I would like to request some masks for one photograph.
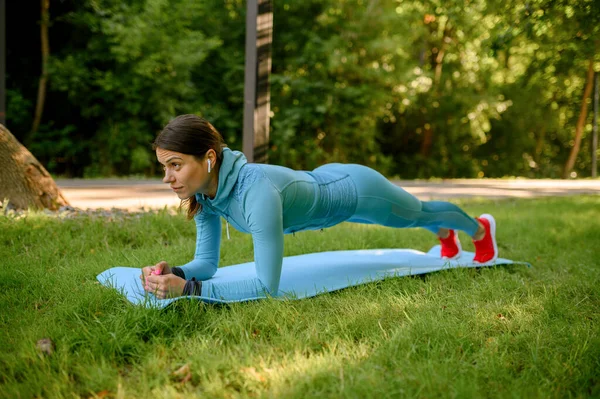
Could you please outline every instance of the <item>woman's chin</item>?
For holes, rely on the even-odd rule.
[[[181,201],[186,200],[190,198],[192,196],[188,193],[182,192],[176,192],[176,194]]]

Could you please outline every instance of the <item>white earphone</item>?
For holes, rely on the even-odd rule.
[[[210,175],[211,171],[211,161],[212,160],[208,159],[208,172]]]

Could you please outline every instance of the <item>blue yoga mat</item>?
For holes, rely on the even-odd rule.
[[[458,267],[466,268],[513,264],[522,264],[530,266],[528,263],[499,258],[493,263],[483,264],[473,264],[474,253],[464,251],[459,259],[450,261],[440,259],[440,246],[436,245],[427,253],[410,249],[384,249],[332,251],[285,257],[283,261],[279,292],[276,298],[283,299],[301,299],[390,277],[397,277],[422,274]],[[144,291],[139,277],[141,272],[140,268],[114,267],[98,275],[97,279],[104,285],[118,290],[133,304],[151,307],[163,308],[173,302],[186,298],[199,300],[211,303],[224,303],[255,300],[261,298],[246,298],[242,300],[222,300],[198,296],[184,296],[162,300]],[[255,277],[255,267],[253,262],[219,268],[210,281],[221,282],[229,282],[248,279]]]

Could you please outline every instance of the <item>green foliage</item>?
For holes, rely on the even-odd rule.
[[[600,354],[600,302],[596,244],[600,238],[597,225],[588,221],[597,219],[598,197],[581,197],[496,201],[470,201],[459,204],[470,214],[493,213],[498,221],[497,233],[501,257],[532,262],[533,268],[519,266],[446,271],[417,277],[393,278],[299,301],[268,300],[223,306],[184,301],[162,311],[133,307],[118,293],[98,284],[94,276],[112,266],[144,266],[164,259],[175,265],[185,263],[193,256],[195,227],[181,215],[167,212],[111,218],[90,217],[59,219],[33,213],[21,219],[0,216],[0,254],[4,266],[0,273],[0,397],[140,397],[405,397],[597,397],[600,393],[598,374]],[[334,250],[402,247],[427,250],[437,242],[431,233],[416,229],[391,229],[371,225],[343,224],[322,232],[307,232],[286,237],[285,255]],[[223,237],[221,260],[223,266],[252,260],[252,237],[232,230],[231,241]],[[49,357],[36,350],[36,341],[49,337],[56,346]],[[173,373],[187,364],[191,378],[183,382],[186,373]],[[465,250],[473,250],[466,236],[461,236]]]
[[[391,160],[382,155],[376,140],[377,132],[377,120],[383,116],[392,77],[384,69],[394,70],[398,58],[394,53],[396,46],[393,39],[382,37],[380,31],[372,29],[371,22],[375,19],[389,24],[385,9],[347,1],[332,3],[321,1],[299,3],[295,2],[276,3],[274,30],[276,34],[274,41],[274,70],[272,90],[273,108],[272,158],[274,162],[305,168],[313,168],[325,162],[357,162],[377,167],[385,172]],[[311,29],[304,29],[308,21]],[[306,15],[301,20],[297,15]],[[385,63],[380,69],[379,62]]]
[[[499,177],[509,175],[536,177],[558,177],[573,143],[575,125],[580,112],[587,65],[592,60],[600,73],[600,17],[593,0],[568,0],[448,1],[432,0],[381,2],[362,0],[275,0],[271,87],[271,162],[308,170],[326,162],[358,162],[404,178],[423,177]],[[141,0],[90,0],[53,6],[50,36],[61,38],[52,42],[49,88],[44,124],[37,135],[27,136],[35,100],[30,75],[10,81],[8,124],[26,130],[22,135],[52,172],[70,174],[103,175],[158,172],[149,143],[167,121],[180,113],[197,113],[212,121],[232,148],[241,149],[244,74],[245,0]],[[591,118],[589,114],[575,171],[580,176],[589,175],[591,154]]]
[[[11,89],[6,90],[6,102],[7,108],[6,112],[9,117],[10,122],[16,125],[26,125],[29,120],[30,122],[30,113],[32,110],[32,105],[30,100],[26,98],[17,90]]]
[[[57,168],[59,162],[76,162],[77,157],[84,152],[88,143],[73,140],[75,136],[76,126],[72,125],[67,125],[60,128],[55,127],[53,121],[40,126],[39,130],[28,137],[29,144],[27,146],[30,151],[43,159],[48,159],[46,166],[49,170],[53,170]]]
[[[491,169],[490,155],[501,171],[492,175],[507,174],[517,166],[518,174],[531,177],[541,176],[559,177],[573,140],[576,121],[579,116],[585,79],[585,73],[590,60],[597,60],[596,72],[600,71],[600,16],[591,1],[574,2],[570,1],[547,1],[539,0],[525,4],[518,2],[506,2],[500,11],[510,16],[511,24],[506,26],[506,32],[497,38],[492,48],[497,57],[503,61],[504,67],[499,76],[504,84],[502,91],[503,96],[511,99],[512,104],[501,120],[493,123],[493,130],[498,139],[477,153],[477,157],[490,160],[486,168]],[[581,149],[575,169],[579,175],[589,175],[589,165],[591,154],[591,115],[590,111]],[[513,156],[515,147],[520,149],[520,159]]]
[[[173,1],[153,0],[127,3],[119,1],[105,1],[91,2],[80,10],[65,17],[78,30],[89,36],[85,50],[54,57],[52,65],[52,85],[55,90],[67,92],[70,100],[78,104],[84,117],[97,122],[96,130],[90,141],[94,143],[90,150],[91,164],[101,175],[124,174],[149,170],[150,143],[158,129],[174,115],[185,112],[195,112],[197,88],[202,82],[192,80],[192,75],[202,64],[211,50],[220,45],[220,39],[206,35],[197,29],[197,16],[204,12],[202,4],[194,1]],[[132,155],[136,157],[134,162],[129,161]]]

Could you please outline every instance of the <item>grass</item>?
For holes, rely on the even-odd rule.
[[[0,217],[0,316],[0,398],[45,397],[185,398],[196,397],[501,397],[600,397],[600,268],[598,262],[600,235],[600,198],[589,196],[545,199],[459,202],[473,216],[488,211],[496,216],[501,257],[532,262],[533,268],[521,266],[450,270],[423,276],[389,279],[299,301],[267,301],[219,306],[184,301],[162,311],[134,307],[114,291],[97,284],[94,276],[113,265],[142,266],[164,259],[175,265],[187,262],[193,255],[195,233],[194,224],[166,211],[118,220],[93,217],[65,220],[34,213],[22,218]],[[414,229],[398,230],[363,225],[343,224],[322,232],[306,232],[286,237],[286,255],[341,249],[402,247],[426,251],[437,242],[429,233]],[[252,261],[251,236],[233,232],[231,240],[222,240],[221,265]],[[49,337],[56,346],[49,356],[36,349],[36,341]],[[464,249],[472,250],[472,244],[462,235]]]

